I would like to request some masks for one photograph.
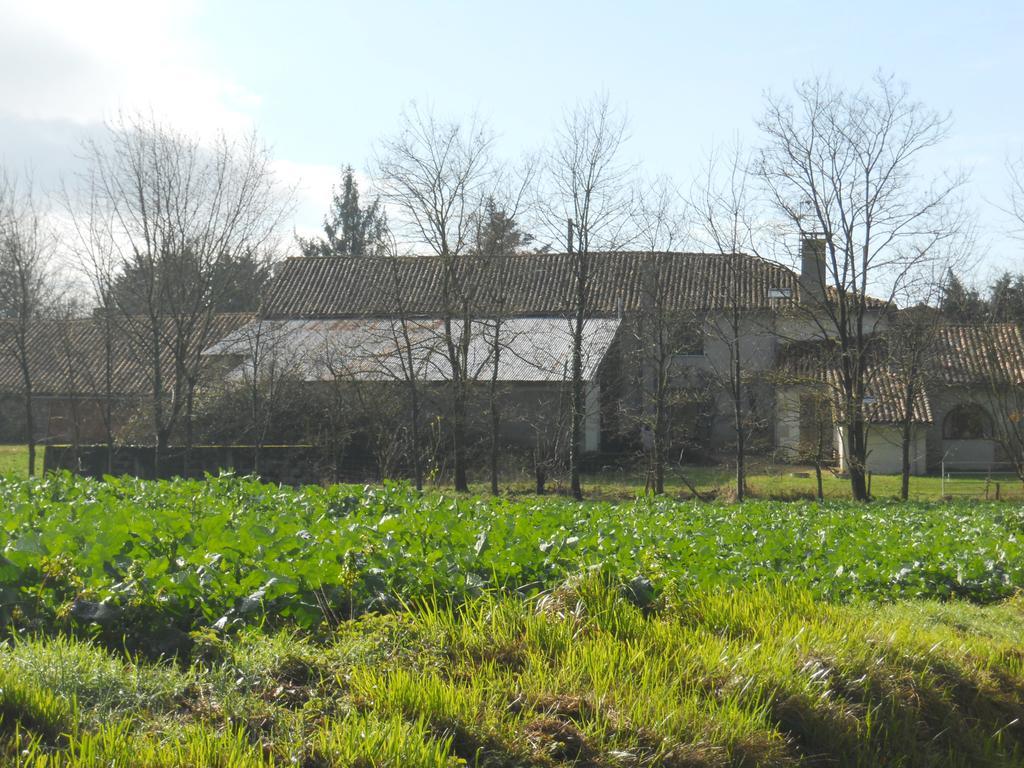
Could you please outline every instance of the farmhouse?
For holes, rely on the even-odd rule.
[[[354,434],[389,414],[396,420],[383,430],[399,433],[411,390],[415,386],[423,422],[435,441],[445,432],[452,376],[465,378],[472,446],[486,441],[489,397],[501,405],[501,440],[507,449],[556,454],[566,449],[573,344],[574,256],[544,253],[485,259],[301,257],[279,263],[258,315],[216,315],[196,394],[206,405],[197,441],[244,444],[253,441],[230,406],[215,399],[272,376],[288,380],[293,389],[278,388],[289,407],[260,437],[263,443],[325,445],[343,428],[348,446],[367,442]],[[811,240],[804,247],[799,271],[750,255],[624,252],[591,254],[581,338],[587,410],[581,448],[600,464],[627,460],[650,449],[657,371],[664,370],[672,460],[696,461],[728,458],[734,438],[732,403],[728,393],[732,344],[740,347],[749,451],[783,462],[845,465],[845,436],[838,422],[836,347],[812,316],[823,297],[821,251]],[[1024,402],[1024,337],[1014,325],[972,326],[937,325],[924,366],[910,379],[885,349],[897,313],[883,302],[871,301],[867,321],[878,330],[863,406],[868,426],[868,468],[879,473],[899,472],[905,434],[913,473],[989,468],[1006,460],[1006,426],[1019,423]],[[152,396],[151,364],[123,318],[111,325],[98,317],[40,321],[31,328],[30,361],[37,439],[52,443],[104,442],[108,425],[119,442],[145,443],[151,426],[145,409]],[[0,354],[0,427],[8,440],[23,440],[23,379],[16,357]],[[342,427],[313,406],[327,387],[339,401],[360,399],[367,405],[359,422]],[[451,340],[462,365],[453,371]]]
[[[805,461],[815,441],[825,462],[845,462],[844,435],[835,425],[835,375],[820,328],[810,317],[809,293],[822,290],[821,250],[812,240],[804,247],[800,272],[754,256],[689,253],[598,253],[590,256],[586,321],[582,333],[587,405],[583,449],[596,454],[619,455],[643,451],[649,444],[654,335],[671,338],[659,350],[667,356],[674,451],[692,458],[729,451],[733,418],[724,384],[730,372],[730,318],[737,318],[752,449],[782,461]],[[449,264],[432,257],[395,259],[291,258],[279,266],[260,317],[236,330],[206,352],[234,360],[234,378],[250,376],[254,340],[260,338],[282,368],[290,368],[308,383],[342,379],[377,382],[382,390],[416,380],[427,393],[437,393],[452,376],[446,339],[464,340],[464,374],[480,392],[493,383],[503,393],[503,433],[508,442],[528,445],[540,430],[557,430],[564,422],[572,352],[574,261],[569,254],[527,254],[500,260],[460,259]],[[928,366],[911,392],[912,408],[905,409],[906,378],[892,361],[880,359],[869,371],[865,410],[868,423],[869,470],[899,472],[904,428],[909,431],[912,472],[990,466],[1003,459],[993,424],[1012,417],[998,391],[1024,387],[1024,340],[1015,326],[941,326]],[[892,313],[881,300],[871,303],[867,319],[883,338]],[[822,440],[813,440],[819,421],[824,427]],[[442,412],[441,394],[433,407]]]

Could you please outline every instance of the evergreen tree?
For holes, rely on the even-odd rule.
[[[385,255],[388,228],[387,219],[379,197],[365,208],[360,205],[358,184],[352,166],[346,166],[343,171],[341,188],[334,187],[330,211],[323,221],[324,238],[296,238],[304,256],[330,256],[353,257]]]
[[[472,250],[474,255],[493,258],[516,254],[525,250],[534,240],[533,236],[522,231],[514,218],[497,204],[493,197],[489,197],[484,204],[484,208],[477,218],[475,224],[474,241]]]
[[[983,322],[988,315],[986,303],[977,290],[966,286],[951,269],[943,289],[940,304],[940,309],[943,315],[949,322],[958,323],[972,323]]]
[[[262,292],[271,275],[270,261],[252,252],[225,256],[212,265],[212,274],[202,279],[209,289],[206,297],[192,297],[187,294],[201,281],[200,266],[195,259],[187,255],[166,256],[150,267],[146,260],[138,257],[125,265],[115,279],[112,288],[112,301],[122,312],[132,315],[146,312],[145,298],[151,289],[155,294],[151,299],[160,303],[166,309],[189,301],[198,302],[216,312],[252,312],[258,309]]]
[[[992,320],[996,322],[1009,322],[1024,326],[1024,273],[1015,274],[1008,271],[1002,274],[992,285],[990,289],[989,308]]]

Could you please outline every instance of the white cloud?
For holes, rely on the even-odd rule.
[[[96,0],[87,3],[80,0],[0,0],[0,72],[0,110],[26,120],[68,120],[81,124],[98,122],[122,110],[144,110],[171,121],[181,129],[202,134],[221,129],[232,132],[252,127],[247,113],[260,99],[229,78],[204,66],[201,51],[189,40],[188,25],[196,9],[193,0]]]
[[[322,234],[321,223],[330,206],[333,186],[338,185],[340,178],[340,168],[331,165],[300,163],[279,159],[274,161],[273,168],[278,181],[282,187],[294,190],[295,203],[294,228],[299,235],[308,237]]]

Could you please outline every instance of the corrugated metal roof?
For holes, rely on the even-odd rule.
[[[252,358],[263,359],[265,365],[271,362],[280,371],[289,370],[307,381],[328,380],[336,378],[360,380],[407,380],[410,356],[417,381],[447,381],[452,377],[443,320],[416,318],[403,323],[397,319],[300,320],[265,320],[252,322],[235,331],[203,353],[207,355],[241,356],[244,362],[232,374],[239,378],[252,368]],[[483,319],[471,321],[466,371],[472,379],[489,380],[492,376],[495,332],[499,343],[498,380],[509,382],[563,382],[571,377],[573,322],[563,318],[519,318],[503,320]],[[619,328],[619,319],[585,319],[583,331],[583,379],[592,381]],[[452,335],[456,342],[462,337],[462,321],[452,321]]]

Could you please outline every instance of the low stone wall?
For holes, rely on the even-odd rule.
[[[45,471],[65,470],[100,479],[105,475],[128,475],[152,479],[178,477],[202,478],[205,473],[214,474],[229,470],[242,475],[256,474],[265,481],[297,485],[344,481],[358,482],[375,479],[376,465],[349,455],[341,467],[335,467],[327,452],[317,446],[263,446],[259,452],[259,471],[255,472],[256,458],[254,447],[241,445],[196,446],[187,452],[179,447],[170,448],[160,457],[159,472],[154,471],[154,446],[116,446],[108,464],[108,451],[105,445],[79,446],[77,451],[66,445],[47,446],[45,453]]]

